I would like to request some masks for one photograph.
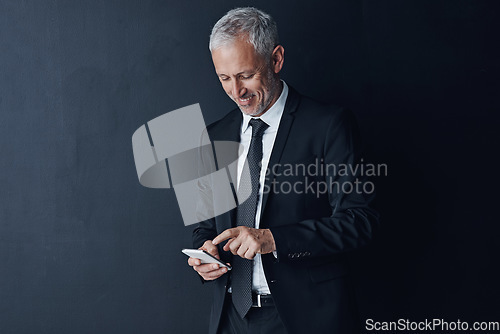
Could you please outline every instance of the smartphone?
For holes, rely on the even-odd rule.
[[[193,249],[183,249],[182,252],[186,255],[190,257],[200,259],[200,260],[202,264],[214,263],[218,264],[223,267],[226,267],[229,271],[233,268],[229,265],[228,265],[210,254],[207,252],[203,250]]]

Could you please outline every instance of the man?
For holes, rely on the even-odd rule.
[[[377,214],[369,206],[372,194],[345,189],[344,185],[363,181],[360,175],[327,171],[325,167],[359,164],[359,139],[353,115],[343,108],[324,106],[301,95],[278,78],[284,62],[284,48],[279,44],[276,24],[270,16],[254,8],[239,8],[230,11],[214,25],[210,39],[210,48],[215,69],[224,90],[238,107],[206,129],[211,141],[237,141],[245,148],[238,161],[236,191],[246,190],[251,193],[235,210],[201,222],[193,234],[194,245],[233,265],[231,272],[214,264],[202,264],[198,259],[190,258],[187,263],[206,281],[216,281],[209,333],[351,333],[357,330],[356,308],[345,255],[367,243],[378,220]],[[244,177],[242,172],[247,166],[250,176]]]

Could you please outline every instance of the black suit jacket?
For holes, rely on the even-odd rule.
[[[357,317],[353,290],[350,282],[346,254],[363,246],[370,240],[374,226],[378,223],[378,214],[369,206],[374,194],[349,192],[349,184],[355,186],[356,177],[363,182],[359,167],[356,174],[341,172],[340,167],[350,165],[355,167],[360,161],[360,141],[354,115],[349,111],[342,108],[323,105],[300,95],[291,86],[269,163],[270,173],[266,180],[260,224],[260,228],[270,228],[275,240],[278,258],[269,253],[262,256],[265,275],[279,314],[289,333],[351,333],[356,331]],[[235,226],[235,210],[226,213],[200,223],[193,233],[194,246],[198,248],[207,240],[211,240],[224,230]],[[239,141],[242,113],[236,109],[206,128],[212,141]],[[209,333],[215,334],[220,319],[229,275],[225,274],[216,280]],[[232,254],[219,248],[219,253],[224,261],[231,262]],[[330,163],[329,173],[314,172],[314,165],[325,168]],[[309,167],[310,175],[304,175],[301,169],[295,171],[295,166]],[[319,185],[324,190],[324,185],[331,189],[327,191],[315,191]],[[338,169],[334,176],[332,165]]]

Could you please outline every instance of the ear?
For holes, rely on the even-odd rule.
[[[282,68],[284,61],[284,48],[280,45],[279,45],[274,48],[271,58],[272,56],[272,65],[274,73],[276,74],[280,72]]]

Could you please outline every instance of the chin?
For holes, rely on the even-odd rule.
[[[249,116],[256,116],[261,114],[263,112],[260,110],[254,110],[256,109],[250,110],[246,109],[241,107],[238,108],[245,114]]]

